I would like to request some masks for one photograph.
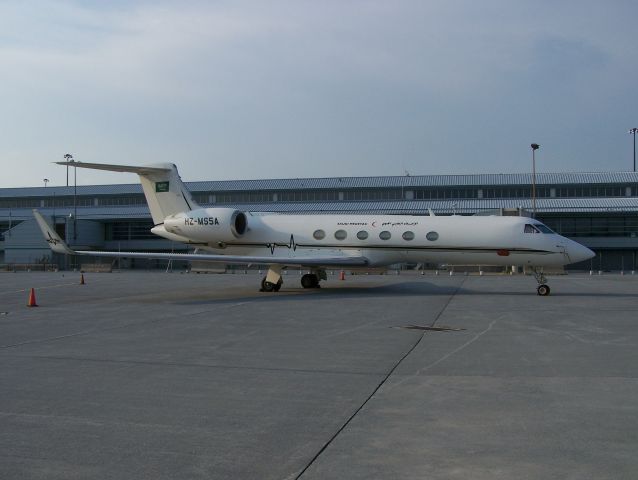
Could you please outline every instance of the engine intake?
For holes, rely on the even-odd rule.
[[[248,226],[248,222],[247,217],[245,213],[240,211],[234,211],[234,212],[231,218],[231,226],[233,233],[236,237],[240,237],[244,235],[247,230]]]

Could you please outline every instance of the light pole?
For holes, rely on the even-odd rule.
[[[638,132],[638,128],[631,128],[628,132],[629,134],[633,134],[633,171],[636,172],[636,133]]]
[[[49,181],[49,179],[45,178],[43,179],[44,185],[45,189],[46,188]]]
[[[67,154],[64,155],[64,159],[68,162],[73,162],[73,157],[72,155],[67,153]],[[66,166],[66,185],[67,187],[69,186],[68,163]]]
[[[534,143],[531,144],[532,154],[532,212],[533,210],[532,217],[535,218],[536,214],[536,181],[535,158],[535,151],[539,149],[541,145]]]
[[[74,244],[77,239],[77,168],[74,164],[74,223],[73,234]]]

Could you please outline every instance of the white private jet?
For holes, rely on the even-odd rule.
[[[239,264],[264,264],[270,266],[261,283],[261,291],[279,291],[282,284],[282,268],[297,266],[308,268],[311,272],[300,277],[303,288],[318,288],[320,280],[326,280],[326,268],[378,267],[401,263],[429,263],[453,265],[478,265],[525,266],[531,268],[539,285],[536,293],[547,296],[550,291],[543,273],[543,267],[555,267],[582,261],[593,257],[594,253],[586,247],[555,233],[539,221],[526,217],[492,216],[436,216],[430,211],[430,216],[365,214],[260,214],[220,207],[202,208],[194,201],[173,164],[158,164],[147,166],[130,166],[74,162],[55,162],[67,166],[138,174],[141,182],[154,224],[151,232],[166,239],[186,243],[196,248],[195,253],[169,253],[76,251],[69,248],[38,211],[34,210],[34,215],[52,250],[59,253],[105,257],[117,257],[192,260]]]

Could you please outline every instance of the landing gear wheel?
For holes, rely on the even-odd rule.
[[[306,274],[302,276],[301,280],[301,284],[303,288],[319,288],[319,279],[317,275],[313,274]]]
[[[266,279],[268,277],[264,277],[261,282],[261,287],[260,291],[263,292],[278,292],[280,289],[283,283],[283,279],[280,278],[277,283],[268,282]]]
[[[550,294],[550,288],[548,285],[542,284],[537,287],[537,291],[538,295],[542,296],[546,296]]]
[[[269,292],[278,291],[278,287],[276,291],[275,289],[277,286],[277,284],[275,284],[266,280],[267,277],[263,277],[261,284],[261,287],[260,291],[263,292]]]

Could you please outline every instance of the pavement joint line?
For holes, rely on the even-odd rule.
[[[49,341],[55,341],[67,338],[70,338],[78,336],[85,335],[96,330],[92,330],[90,331],[76,332],[76,333],[42,339],[39,339],[12,344],[6,345],[1,345],[0,349],[7,349],[32,344],[43,343]]]
[[[33,340],[5,345],[0,345],[0,350],[18,347],[28,345],[60,340],[89,334],[99,332],[105,332],[137,326],[152,324],[165,320],[173,319],[177,317],[182,318],[186,316],[194,316],[218,311],[218,309],[213,310],[207,310],[194,312],[185,314],[181,312],[169,314],[161,317],[145,321],[135,322],[129,324],[116,326],[102,329],[96,328],[70,334]],[[230,306],[237,306],[236,304]]]
[[[103,425],[107,424],[110,426],[131,426],[139,428],[143,428],[157,430],[168,430],[172,432],[178,431],[182,432],[195,430],[204,433],[210,432],[208,429],[200,427],[190,427],[186,428],[170,424],[162,423],[139,422],[133,421],[98,421],[82,416],[70,415],[38,414],[19,412],[14,412],[0,411],[0,417],[9,418],[25,418],[50,419],[60,421],[74,421],[75,423],[87,425]],[[38,459],[50,460],[53,458],[45,457],[37,457]],[[34,457],[18,456],[16,458],[32,458]]]
[[[346,428],[363,409],[367,404],[384,385],[394,372],[409,355],[413,352],[423,339],[428,332],[424,330],[418,337],[414,344],[408,350],[394,365],[387,373],[381,381],[372,392],[364,401],[344,423],[311,459],[303,469],[294,478],[291,474],[290,479],[299,480],[321,455]],[[461,281],[452,294],[450,295],[445,304],[438,313],[430,326],[434,326],[461,289],[467,277],[463,277]]]
[[[63,287],[68,286],[80,285],[79,282],[75,282],[71,283],[59,284],[53,285],[33,287],[34,289],[38,290],[42,290],[55,288],[59,288]],[[18,294],[19,293],[29,292],[32,289],[29,287],[30,288],[20,289],[22,290],[4,292],[0,292],[0,295]]]
[[[136,326],[150,324],[176,316],[175,314],[146,321],[138,322],[101,329],[97,328],[60,336],[43,338],[44,339],[38,339],[7,345],[0,345],[0,349],[4,349],[13,348],[26,345],[42,343],[80,336],[98,332],[104,332]]]
[[[166,367],[204,368],[217,369],[262,371],[279,372],[320,374],[370,376],[378,377],[384,375],[384,372],[365,372],[312,369],[273,367],[246,366],[177,362],[148,361],[136,360],[123,360],[85,357],[61,356],[35,355],[10,355],[2,354],[0,358],[23,358],[49,360],[70,361],[101,363],[129,365],[159,366]]]

